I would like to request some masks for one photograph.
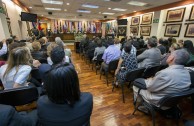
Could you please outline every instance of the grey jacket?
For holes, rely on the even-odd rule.
[[[155,77],[151,79],[145,81],[146,83],[147,90],[143,90],[139,93],[143,95],[146,100],[156,105],[157,105],[159,100],[163,97],[168,94],[175,93],[180,93],[189,89],[191,84],[190,74],[189,74],[188,70],[185,69],[183,65],[172,65],[165,69],[156,73]]]
[[[137,59],[139,63],[138,62],[138,67],[147,67],[157,65],[161,64],[160,63],[161,57],[161,53],[159,49],[157,48],[151,48],[147,50],[146,50],[141,54],[137,56]]]

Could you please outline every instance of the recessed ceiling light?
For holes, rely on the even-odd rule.
[[[110,10],[112,8],[107,8]]]
[[[82,7],[93,8],[99,8],[99,6],[95,5],[87,4],[83,4]]]
[[[122,13],[121,15],[123,15]]]
[[[132,12],[136,12],[138,11],[134,11]]]
[[[67,9],[64,9],[64,11],[67,11]]]
[[[127,9],[115,8],[111,10],[120,11],[126,11]]]
[[[104,12],[101,14],[110,15],[114,15],[115,13]]]
[[[60,11],[62,9],[60,8],[44,8],[47,10],[56,10]]]
[[[58,1],[54,0],[56,1],[52,0],[40,0],[43,2],[41,3],[52,4],[63,4],[63,2],[62,1]]]
[[[31,6],[28,8],[33,8]]]
[[[111,0],[104,0],[105,2],[109,2]]]
[[[101,14],[101,12],[98,13]]]
[[[87,10],[77,10],[77,12],[86,13],[91,13],[91,11]]]
[[[131,1],[126,4],[128,4],[136,6],[143,6],[147,5],[147,3],[136,1]]]
[[[42,15],[40,16],[45,16],[43,15]]]
[[[66,5],[70,5],[70,3],[66,3]]]

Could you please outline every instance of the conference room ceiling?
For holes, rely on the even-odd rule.
[[[28,7],[31,13],[35,13],[39,16],[47,17],[53,19],[58,19],[79,20],[101,20],[105,19],[104,16],[107,16],[106,20],[107,19],[116,19],[118,15],[119,16],[123,15],[124,14],[132,13],[135,11],[139,12],[138,11],[147,9],[167,4],[177,2],[182,0],[18,0],[22,3],[27,7]],[[128,4],[131,1],[147,3],[145,6],[136,6]],[[95,8],[82,7],[83,4],[90,5],[95,5],[97,6],[92,6]],[[121,11],[112,10],[115,8],[126,9],[126,11]],[[90,13],[83,13],[77,12],[77,10],[88,11],[90,11]],[[62,10],[48,10],[46,9],[50,9],[55,8],[60,9]],[[103,14],[105,12],[110,13],[114,13],[113,15]],[[52,12],[52,15],[49,15],[48,12]],[[50,4],[57,2],[55,1],[59,2],[56,4]],[[45,2],[47,3],[42,3]]]

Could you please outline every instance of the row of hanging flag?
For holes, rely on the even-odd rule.
[[[55,20],[51,20],[51,30],[55,33],[69,33],[67,32],[71,33],[78,32],[95,33],[101,33],[101,29],[102,25],[101,22],[87,21],[75,21],[61,20],[57,20],[53,19]]]
[[[116,21],[110,21],[112,22],[107,22],[106,25],[105,30],[106,34],[113,34],[117,32],[117,30],[118,26]]]
[[[41,24],[39,19],[38,21],[37,19],[37,22],[32,22],[32,24],[33,28],[37,28],[38,30],[42,30]]]

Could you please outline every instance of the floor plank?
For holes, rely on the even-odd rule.
[[[78,73],[79,78],[80,82],[81,91],[84,92],[91,92],[93,95],[94,104],[91,119],[91,126],[151,126],[152,124],[152,120],[151,116],[147,115],[144,114],[138,111],[133,116],[132,113],[134,109],[133,104],[133,97],[132,89],[127,89],[129,88],[125,87],[125,103],[122,102],[121,88],[116,88],[114,92],[110,91],[113,89],[110,82],[108,88],[105,81],[105,77],[102,77],[101,81],[99,75],[100,74],[96,75],[95,71],[90,68],[79,56],[80,55],[73,52],[72,59]],[[183,111],[183,117],[180,119],[189,119],[194,120],[194,117],[191,112],[191,101],[190,99],[186,99],[180,106]],[[175,120],[169,119],[167,119],[158,114],[156,114],[156,126],[174,126],[175,124]],[[179,125],[183,125],[181,120]],[[108,81],[111,82],[111,76]],[[73,47],[70,48],[73,50]]]

